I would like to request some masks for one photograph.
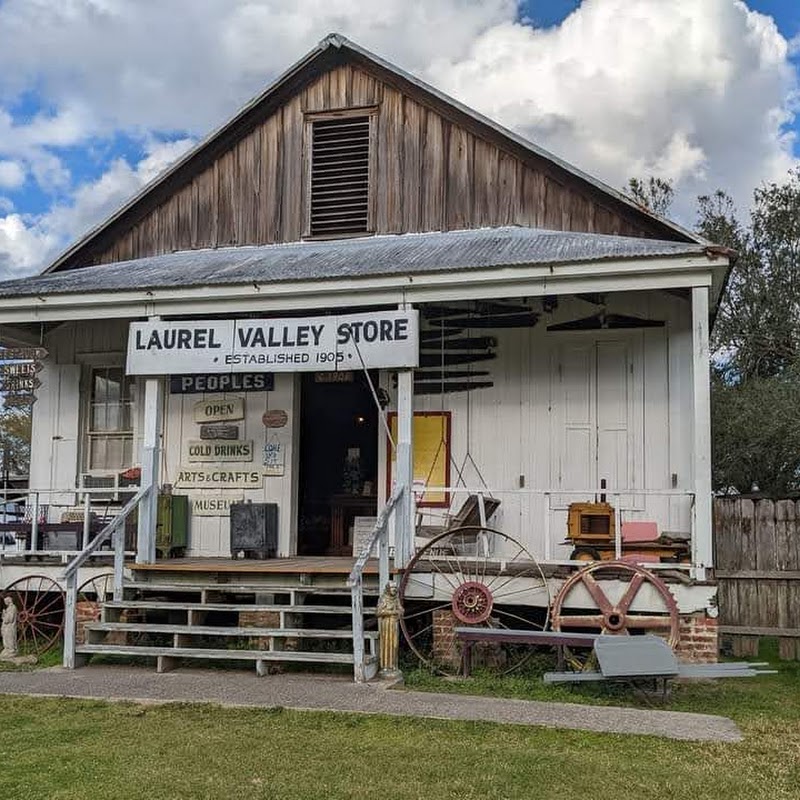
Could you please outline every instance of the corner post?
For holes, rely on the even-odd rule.
[[[63,666],[68,669],[74,669],[76,665],[76,658],[77,586],[77,576],[76,571],[67,573],[64,615]]]
[[[396,508],[395,519],[395,567],[404,567],[411,556],[413,540],[414,508],[413,481],[413,369],[403,369],[398,371],[397,432],[397,454],[396,477],[397,482],[404,490]]]
[[[148,377],[145,382],[144,413],[144,434],[142,448],[142,461],[141,484],[142,488],[150,486],[150,490],[140,503],[138,521],[136,563],[153,563],[156,559],[155,537],[157,513],[160,453],[160,431],[162,412],[162,388],[161,379]]]
[[[692,538],[692,561],[696,569],[695,578],[699,580],[705,579],[706,569],[713,565],[712,534],[712,511],[710,386],[709,313],[709,290],[707,286],[692,287],[692,345],[693,359],[692,370],[693,392],[693,435],[694,455],[693,462],[695,499],[694,528]]]

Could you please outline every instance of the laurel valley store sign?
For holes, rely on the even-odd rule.
[[[282,372],[351,370],[361,368],[414,367],[418,365],[418,311],[376,311],[369,314],[260,320],[154,321],[131,323],[127,359],[127,373],[131,375],[189,374],[238,372],[242,370]]]

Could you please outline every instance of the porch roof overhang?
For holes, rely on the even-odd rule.
[[[185,251],[47,274],[0,283],[0,325],[105,318],[256,313],[509,297],[684,288],[710,286],[712,309],[721,294],[732,253],[699,243],[553,231],[520,227],[378,236],[350,239]]]

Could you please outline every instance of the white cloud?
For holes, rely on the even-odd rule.
[[[296,0],[291,5],[281,0],[68,0],[0,0],[0,160],[17,164],[45,190],[60,198],[57,205],[39,217],[24,216],[19,197],[14,196],[18,213],[1,208],[0,271],[28,271],[134,193],[186,144],[155,144],[134,167],[122,160],[107,163],[99,180],[75,187],[58,148],[96,148],[121,133],[145,142],[207,134],[329,32],[338,31],[618,188],[630,177],[654,174],[673,180],[680,197],[676,209],[684,224],[692,224],[695,195],[721,187],[731,192],[741,208],[747,208],[753,188],[763,180],[781,179],[793,163],[793,134],[786,132],[796,97],[796,74],[789,60],[790,46],[769,18],[753,12],[739,0],[585,0],[561,25],[539,30],[518,20],[515,0]],[[24,92],[37,93],[43,110],[27,119],[16,119],[9,110]]]
[[[114,160],[105,172],[97,179],[79,186],[74,192],[70,203],[55,206],[48,212],[35,218],[26,218],[14,212],[0,218],[0,280],[28,274],[42,268],[70,240],[84,233],[110,215],[181,155],[195,142],[191,138],[168,142],[152,142],[147,146],[145,155],[134,168],[123,159]]]
[[[791,151],[794,139],[781,128],[789,119],[797,77],[788,59],[789,46],[772,21],[736,0],[587,0],[559,26],[540,31],[513,21],[493,28],[478,36],[465,59],[437,59],[427,71],[432,81],[463,100],[616,187],[625,185],[628,177],[649,173],[672,179],[681,197],[677,210],[689,224],[696,193],[722,188],[730,191],[743,209],[749,205],[753,187],[763,180],[781,180],[795,161]]]
[[[25,219],[21,215],[13,213],[0,218],[0,278],[9,279],[31,273],[40,266],[42,255],[57,246],[55,237]]]
[[[0,160],[0,188],[7,189],[15,189],[21,187],[25,180],[25,170],[19,162],[10,160]]]

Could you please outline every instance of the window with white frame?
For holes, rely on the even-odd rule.
[[[132,379],[125,375],[122,367],[100,367],[92,369],[87,423],[87,467],[88,471],[111,472],[127,469],[133,462],[133,409],[131,389]]]

